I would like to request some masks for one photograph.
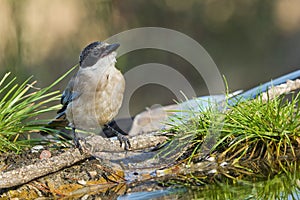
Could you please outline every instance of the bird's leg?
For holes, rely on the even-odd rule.
[[[86,142],[84,138],[79,137],[78,134],[75,129],[77,129],[73,126],[71,126],[73,135],[73,139],[75,147],[76,148],[78,148],[82,154],[84,152],[84,148],[82,147],[85,147],[85,141]],[[81,142],[83,142],[84,143],[82,146]]]
[[[117,137],[120,143],[120,147],[122,147],[122,143],[124,143],[124,148],[125,150],[129,150],[131,147],[131,145],[129,139],[125,136],[120,133],[112,127],[110,125],[106,124],[104,126],[111,130],[113,134],[115,134]]]
[[[78,134],[75,129],[76,128],[72,126],[73,141],[74,141],[75,148],[80,148],[81,146],[79,140]]]

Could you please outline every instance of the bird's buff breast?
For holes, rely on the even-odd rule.
[[[67,111],[68,120],[77,128],[83,129],[85,130],[96,129],[109,122],[116,116],[120,108],[122,103],[124,90],[125,86],[125,81],[123,76],[120,71],[113,67],[110,67],[107,71],[103,73],[84,74],[88,81],[84,84],[81,82],[79,90],[81,94],[80,97],[75,100],[68,106]],[[81,81],[82,77],[79,77],[78,80]],[[99,76],[94,76],[96,74]]]

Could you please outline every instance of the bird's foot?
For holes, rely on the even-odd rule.
[[[76,137],[75,139],[74,137],[74,142],[75,148],[80,149],[78,150],[82,153],[86,152],[85,148],[86,144],[86,142],[85,138],[81,137]]]
[[[73,139],[75,147],[75,148],[79,149],[80,152],[83,153],[87,152],[86,143],[86,142],[85,138],[81,137],[80,138],[75,130],[75,128],[72,128],[73,136],[74,136]]]
[[[108,124],[105,124],[104,126],[111,130],[114,135],[117,136],[118,139],[120,143],[120,147],[122,147],[123,142],[124,144],[124,148],[126,151],[130,149],[131,147],[131,145],[129,139],[125,136],[120,133]]]
[[[74,137],[74,140],[73,138],[75,148],[80,148],[78,149],[82,148],[82,143],[85,143],[86,142],[84,138],[80,137]]]
[[[120,143],[120,147],[122,147],[123,142],[124,144],[124,148],[125,150],[129,150],[131,147],[131,145],[129,139],[125,136],[120,133],[117,132],[116,134],[118,139]]]

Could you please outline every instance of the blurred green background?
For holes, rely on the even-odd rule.
[[[37,86],[43,87],[48,85],[78,62],[78,56],[83,47],[94,40],[103,40],[115,34],[132,28],[152,26],[172,29],[182,32],[199,42],[209,53],[217,65],[221,73],[225,75],[231,90],[246,89],[264,82],[288,72],[299,69],[300,63],[300,0],[294,0],[204,0],[200,1],[192,0],[154,0],[150,1],[130,0],[32,0],[0,0],[0,73],[2,77],[6,71],[10,71],[17,76],[19,81],[23,81],[31,75],[39,82]],[[171,66],[180,71],[189,81],[199,95],[208,94],[207,89],[202,79],[185,60],[173,54],[157,50],[142,50],[129,53],[119,59],[117,66],[124,72],[137,65],[152,62],[157,62]],[[137,90],[131,99],[131,113],[134,114],[153,104],[168,104],[173,102],[174,96],[168,89],[157,85],[146,85]],[[68,80],[66,80],[56,87],[62,91]]]

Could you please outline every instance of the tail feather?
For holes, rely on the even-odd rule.
[[[62,113],[58,113],[56,117],[54,119],[47,123],[48,124],[44,127],[47,129],[50,129],[61,130],[68,126],[68,120],[66,118],[65,112],[60,112]],[[46,132],[44,132],[46,131],[41,131],[40,134],[44,136],[50,134]]]

